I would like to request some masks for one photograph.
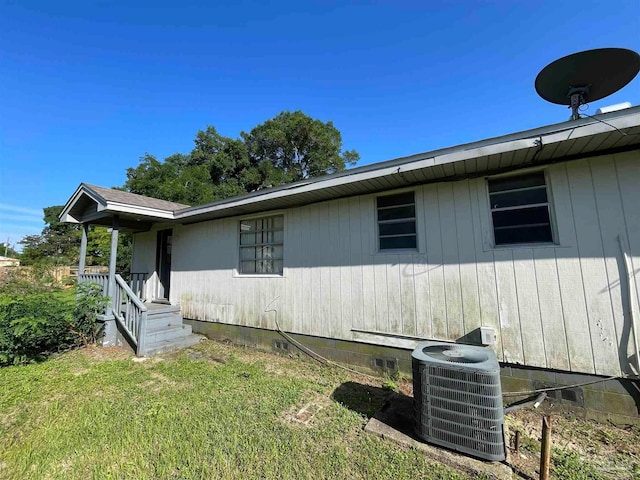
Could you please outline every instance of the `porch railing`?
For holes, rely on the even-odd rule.
[[[148,275],[145,271],[144,273],[138,272],[131,272],[130,275],[129,285],[131,289],[137,297],[144,301],[147,301],[146,294],[146,290],[145,288]]]
[[[100,285],[102,289],[103,296],[108,296],[108,285],[109,279],[108,274],[104,273],[85,273],[78,275],[78,283],[94,283]]]
[[[130,336],[132,341],[136,346],[136,354],[143,357],[145,350],[145,345],[147,314],[147,309],[143,303],[119,274],[115,275],[116,284],[115,291],[112,297],[113,305],[113,314]]]
[[[109,278],[108,274],[82,274],[78,276],[78,283],[96,283],[102,287],[103,296],[111,296],[111,301],[107,313],[112,313],[121,326],[125,331],[134,345],[138,356],[143,356],[145,351],[145,339],[147,316],[147,309],[143,302],[122,277],[118,274],[115,275],[115,287],[114,292],[109,292]]]

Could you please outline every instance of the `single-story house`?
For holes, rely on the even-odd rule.
[[[557,399],[603,411],[617,401],[617,412],[637,419],[638,340],[640,319],[640,106],[370,165],[199,206],[187,206],[81,183],[65,206],[60,218],[66,222],[112,226],[115,250],[118,230],[135,232],[130,286],[123,282],[112,263],[109,276],[92,276],[116,302],[111,314],[140,354],[160,350],[158,341],[168,345],[169,335],[145,335],[154,309],[173,318],[167,326],[180,327],[185,345],[191,331],[285,351],[296,349],[278,331],[326,357],[350,364],[410,372],[410,351],[423,339],[485,344],[494,349],[502,365],[504,384],[515,390],[619,378],[558,394]]]

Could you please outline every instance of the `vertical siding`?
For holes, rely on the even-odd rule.
[[[436,185],[428,185],[423,188],[424,194],[424,203],[423,207],[425,231],[427,246],[427,261],[426,270],[428,274],[429,294],[431,309],[431,337],[437,339],[447,339],[447,313],[444,282],[444,270],[442,246],[442,237],[440,231],[440,214],[438,192]]]
[[[606,348],[606,342],[614,338],[613,323],[610,298],[608,294],[606,272],[598,216],[589,164],[588,160],[567,163],[567,171],[571,193],[582,277],[589,329],[596,372],[607,370],[607,366],[618,362],[617,352],[610,348]]]
[[[375,196],[369,195],[331,201],[285,211],[285,272],[280,279],[237,276],[237,219],[218,220],[175,228],[172,286],[172,300],[182,305],[185,317],[275,329],[275,319],[287,331],[352,340],[353,329],[431,339],[458,340],[483,326],[494,327],[497,335],[496,352],[502,361],[606,375],[629,371],[629,359],[633,352],[628,302],[639,316],[640,282],[631,278],[632,295],[629,299],[618,237],[628,251],[636,277],[640,268],[640,163],[635,152],[553,165],[547,168],[558,245],[491,248],[492,234],[485,180],[479,179],[424,185],[416,188],[418,252],[395,254],[378,253]],[[136,235],[134,269],[152,272],[155,266],[155,232]]]
[[[640,165],[638,152],[614,155],[614,160],[621,199],[621,208],[624,215],[626,239],[623,243],[625,249],[630,257],[631,280],[624,279],[622,286],[621,296],[626,314],[622,333],[623,345],[627,345],[627,358],[635,354],[632,344],[631,321],[630,310],[634,312],[636,324],[640,326],[640,216],[637,211],[640,204],[640,190],[638,186],[640,182]],[[620,270],[624,271],[622,264],[623,260],[620,258]],[[628,293],[630,283],[630,289],[632,293],[630,299]]]
[[[504,359],[504,352],[498,304],[496,272],[493,252],[486,248],[489,244],[488,214],[486,210],[487,201],[485,197],[486,187],[483,179],[477,179],[470,182],[471,194],[471,209],[474,222],[474,245],[476,260],[481,321],[481,326],[493,328],[496,333],[496,353],[500,359]],[[480,207],[484,205],[485,209]]]
[[[453,183],[453,189],[455,201],[455,211],[457,238],[459,269],[461,291],[463,331],[465,333],[474,331],[481,326],[481,319],[479,297],[474,231],[474,220],[471,207],[470,186],[468,181]]]
[[[620,268],[624,262],[618,238],[625,239],[626,235],[625,221],[614,160],[613,158],[605,158],[590,162],[595,196],[595,202],[598,214],[604,261],[604,284],[598,293],[603,297],[603,309],[609,308],[608,312],[612,322],[601,323],[601,335],[600,342],[604,343],[608,350],[618,354],[612,361],[620,364],[621,370],[627,373],[631,373],[626,360],[628,352],[626,348],[617,349],[611,348],[618,345],[623,346],[625,342],[624,333],[625,328],[624,305],[622,290],[619,286],[625,282],[624,276],[619,274],[625,270]]]
[[[587,315],[583,284],[582,272],[580,264],[572,205],[573,201],[567,178],[566,165],[560,165],[549,170],[549,176],[553,190],[555,219],[562,247],[555,249],[556,265],[560,288],[561,313],[556,306],[554,310],[558,321],[563,320],[565,327],[568,352],[568,360],[572,371],[595,373],[591,343],[590,327]]]
[[[440,232],[442,240],[442,256],[444,267],[445,302],[447,315],[447,322],[446,326],[447,338],[459,338],[464,335],[463,322],[462,300],[460,282],[459,252],[457,236],[455,202],[452,183],[442,183],[437,185],[440,214]]]
[[[556,259],[555,254],[551,249],[534,249],[534,262],[537,292],[539,303],[541,328],[547,367],[551,368],[568,370],[570,368],[565,325],[562,313],[563,312]]]

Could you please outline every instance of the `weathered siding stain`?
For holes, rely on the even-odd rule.
[[[637,151],[547,166],[558,245],[493,248],[485,180],[481,179],[416,186],[418,252],[378,253],[375,196],[369,194],[285,210],[285,264],[283,277],[243,277],[235,271],[238,261],[238,218],[233,218],[175,227],[171,300],[181,305],[186,318],[274,329],[277,323],[289,332],[353,340],[352,329],[454,341],[483,325],[497,329],[496,352],[502,361],[612,376],[628,370],[629,356],[633,354],[628,313],[627,280],[620,275],[623,271],[618,235],[628,250],[636,277],[640,269],[640,159]],[[155,265],[155,231],[136,235],[133,270],[153,272]],[[632,303],[637,316],[640,302],[639,281],[632,279]]]

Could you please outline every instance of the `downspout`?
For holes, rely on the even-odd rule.
[[[637,326],[635,320],[633,305],[633,295],[632,282],[634,278],[632,269],[629,265],[628,256],[624,246],[623,240],[621,235],[618,235],[617,239],[619,244],[623,259],[624,270],[627,282],[628,306],[630,324],[633,335],[636,358],[636,374],[640,376],[640,351],[638,341],[638,335]]]

